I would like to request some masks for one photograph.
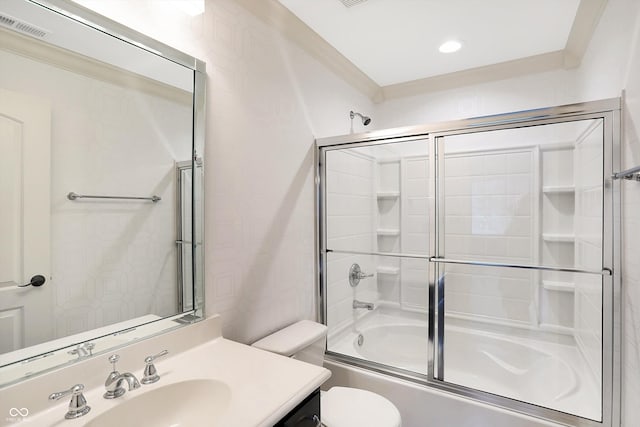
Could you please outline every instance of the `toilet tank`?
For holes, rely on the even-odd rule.
[[[327,326],[308,320],[302,320],[263,338],[251,345],[257,348],[300,360],[309,363],[320,366],[323,364],[327,330]]]

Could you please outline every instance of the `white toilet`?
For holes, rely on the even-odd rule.
[[[334,387],[329,390],[321,393],[321,411],[322,423],[327,427],[354,427],[358,426],[377,427],[401,427],[401,417],[397,408],[387,399],[377,394],[364,390],[345,387]],[[327,326],[311,321],[303,320],[276,332],[252,344],[254,347],[317,365],[322,366],[323,362],[327,332]]]

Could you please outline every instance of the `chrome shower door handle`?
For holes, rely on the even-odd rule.
[[[436,311],[437,315],[437,373],[436,378],[440,380],[444,381],[444,353],[445,351],[444,347],[445,337],[445,281],[446,273],[443,272],[438,278],[436,285],[437,305]]]

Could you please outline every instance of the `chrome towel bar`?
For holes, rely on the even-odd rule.
[[[606,276],[612,276],[612,270],[608,268],[604,268],[600,270],[590,270],[538,265],[539,266],[531,265],[509,264],[501,263],[472,261],[449,259],[436,257],[432,257],[428,260],[434,263],[453,264],[492,267],[502,267],[523,269],[547,271],[592,274]]]
[[[88,195],[84,195],[78,194],[74,192],[67,193],[67,198],[70,200],[75,200],[84,198],[91,199],[109,199],[132,200],[149,200],[155,203],[161,200],[161,197],[154,195],[147,197],[125,196],[110,196]]]
[[[635,166],[637,167],[632,168],[619,172],[613,174],[612,177],[613,180],[620,179],[640,181],[640,166]]]

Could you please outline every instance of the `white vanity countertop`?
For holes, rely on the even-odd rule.
[[[19,423],[11,423],[6,425],[73,427],[84,425],[115,406],[158,388],[187,380],[200,379],[214,379],[226,383],[230,389],[231,397],[228,407],[212,420],[203,420],[204,425],[215,425],[229,427],[271,426],[282,418],[330,377],[331,372],[324,368],[267,352],[219,337],[179,353],[156,360],[156,367],[161,378],[155,384],[143,385],[137,390],[128,391],[120,398],[109,400],[103,399],[104,385],[87,387],[84,394],[91,409],[87,415],[74,420],[65,420],[64,416],[70,399],[64,398],[42,411],[30,414]],[[141,380],[142,374],[141,369],[132,372]],[[109,370],[105,364],[104,371],[105,379]],[[41,390],[44,395],[52,390]],[[81,384],[82,379],[74,381]],[[118,367],[121,373],[126,371]],[[34,396],[40,399],[44,396]]]

